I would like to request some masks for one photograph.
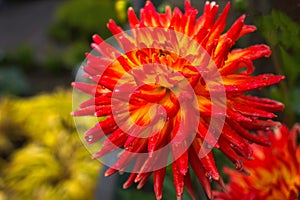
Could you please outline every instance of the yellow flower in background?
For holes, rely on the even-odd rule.
[[[35,140],[40,141],[50,146],[55,145],[55,137],[60,134],[54,134],[63,132],[69,134],[71,132],[75,132],[75,129],[72,118],[69,114],[72,106],[71,96],[71,92],[61,90],[50,95],[48,94],[41,95],[31,98],[26,101],[21,99],[15,101],[14,110],[15,119],[16,123],[21,124],[28,136]]]
[[[128,5],[126,4],[128,4],[127,0],[117,0],[115,3],[115,9],[118,19],[121,22],[119,23],[125,24],[127,19],[127,9]]]
[[[0,140],[8,146],[11,141],[9,137],[10,131],[8,126],[4,126],[4,123],[11,119],[10,126],[14,125],[19,128],[10,127],[15,136],[21,136],[25,141],[21,141],[17,147],[11,148],[14,152],[7,153],[8,157],[3,159],[3,165],[0,161],[0,200],[6,199],[13,200],[27,199],[42,200],[54,199],[71,200],[84,200],[93,199],[94,192],[99,171],[100,171],[100,165],[98,161],[90,159],[90,155],[81,143],[76,131],[70,114],[71,108],[71,91],[60,90],[52,94],[45,94],[27,99],[8,99],[1,102],[0,107],[1,109],[0,128],[1,133]],[[0,156],[4,150],[0,147]]]
[[[0,169],[5,163],[5,159],[14,151],[19,147],[21,146],[24,141],[26,141],[26,136],[25,131],[21,129],[22,124],[18,124],[15,120],[15,117],[13,117],[13,113],[15,113],[14,101],[11,99],[7,98],[3,98],[0,102],[0,156]]]

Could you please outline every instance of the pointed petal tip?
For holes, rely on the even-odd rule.
[[[111,27],[115,28],[116,26],[116,24],[114,20],[110,18],[107,23],[106,25],[109,30],[112,31],[111,29],[113,28]]]
[[[127,11],[130,12],[134,11],[133,7],[131,6],[130,6]]]
[[[283,80],[286,78],[285,76],[281,75],[279,75],[280,79]]]
[[[245,26],[246,28],[249,32],[253,32],[257,30],[257,27],[253,25],[247,25]]]
[[[226,8],[228,5],[230,7],[231,6],[231,2],[229,0],[226,4]]]
[[[246,14],[244,14],[242,15],[241,16],[238,20],[242,21],[243,23],[246,17]]]
[[[190,0],[185,0],[184,4],[185,10],[187,10],[191,7],[191,3]]]
[[[152,6],[153,6],[152,2],[149,0],[147,0],[145,4],[145,7]]]
[[[182,195],[180,194],[179,196],[177,193],[177,197],[176,200],[182,200]]]
[[[119,173],[119,175],[123,175],[125,172],[122,170],[120,170]]]
[[[125,182],[122,187],[124,189],[128,189],[129,188],[129,184],[128,186]]]
[[[113,168],[109,168],[109,169],[105,171],[104,176],[107,177],[117,172],[119,170],[117,170]]]
[[[136,188],[139,190],[143,187],[143,185],[139,183]]]
[[[213,200],[213,196],[212,191],[206,191],[206,196],[207,194],[208,199]]]
[[[156,200],[162,200],[162,195],[156,195]]]
[[[108,24],[115,23],[115,21],[114,20],[110,18],[108,22]]]
[[[224,182],[222,178],[220,178],[218,182],[218,185],[222,188],[220,189],[224,192],[227,192],[227,190]]]
[[[93,41],[97,44],[99,45],[99,44],[103,42],[103,40],[98,34],[94,34],[92,37]]]
[[[142,176],[138,175],[137,176],[134,180],[134,183],[138,183],[142,178]]]

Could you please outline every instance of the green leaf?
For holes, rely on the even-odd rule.
[[[281,39],[281,43],[287,48],[291,48],[295,50],[300,48],[300,26],[285,14],[281,12],[277,11],[273,11],[271,16],[275,16],[276,21],[279,25]]]
[[[299,105],[300,99],[300,87],[296,87],[298,88],[294,89],[293,94],[293,101],[291,107],[292,105],[292,108],[294,111],[295,112],[299,115],[300,115],[300,103]]]
[[[271,86],[269,91],[269,95],[268,95],[270,98],[284,103],[284,104],[288,102],[284,102],[284,99],[280,92],[279,88],[276,86]]]
[[[295,85],[297,78],[300,74],[300,63],[297,63],[296,57],[289,54],[287,52],[281,45],[279,48],[279,50],[283,66],[284,71],[286,76],[287,76],[288,85],[291,87],[292,87]]]
[[[275,47],[278,43],[279,44],[283,45],[286,49],[292,49],[296,54],[296,50],[300,50],[300,26],[285,14],[281,12],[276,10],[272,10],[271,14],[263,17],[259,20],[260,22],[260,29],[259,29],[266,38],[271,45]]]

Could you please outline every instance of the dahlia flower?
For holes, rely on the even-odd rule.
[[[237,40],[244,35],[255,31],[255,27],[244,24],[245,14],[237,19],[227,32],[223,33],[230,6],[229,2],[218,17],[219,6],[214,2],[206,2],[203,15],[197,18],[198,10],[192,7],[190,1],[186,0],[184,14],[177,7],[173,11],[167,6],[164,13],[158,13],[152,3],[147,1],[138,18],[132,8],[128,8],[129,31],[125,31],[110,20],[107,26],[114,38],[105,41],[98,35],[93,35],[92,52],[86,54],[86,59],[75,82],[71,85],[84,94],[88,94],[88,99],[78,105],[79,109],[73,112],[73,116],[97,116],[96,125],[84,132],[85,142],[95,157],[111,167],[104,174],[108,176],[118,171],[132,173],[124,185],[124,189],[137,182],[140,189],[152,173],[154,178],[154,188],[156,199],[162,199],[162,188],[167,165],[171,164],[176,195],[180,200],[185,186],[193,199],[194,195],[190,174],[192,169],[208,195],[212,199],[210,181],[215,179],[222,187],[223,183],[217,168],[211,148],[218,148],[235,164],[237,169],[243,170],[242,158],[248,159],[252,158],[252,151],[249,142],[267,146],[271,144],[266,135],[256,132],[269,130],[279,124],[271,119],[277,116],[272,112],[283,110],[283,104],[272,100],[248,95],[246,92],[272,85],[280,81],[285,77],[269,74],[253,76],[253,60],[270,56],[271,52],[268,46],[262,44],[240,49],[231,50]],[[77,100],[83,97],[74,96]]]
[[[229,175],[230,181],[227,186],[228,190],[228,193],[215,192],[216,199],[247,199],[251,200],[258,199],[265,199],[269,200],[280,199],[296,200],[300,194],[300,145],[297,145],[297,135],[300,131],[300,127],[297,123],[290,132],[287,127],[283,126],[275,130],[275,134],[269,132],[270,139],[273,145],[269,148],[264,147],[254,144],[252,146],[254,152],[253,156],[255,160],[251,161],[245,160],[244,166],[249,171],[250,175],[241,174],[229,168],[225,168],[225,172]]]

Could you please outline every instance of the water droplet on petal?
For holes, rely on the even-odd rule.
[[[206,176],[211,183],[212,181],[212,177],[210,173],[206,173]]]
[[[91,142],[93,140],[93,136],[91,135],[89,136],[88,137],[88,142]]]
[[[206,142],[204,144],[207,149],[212,149],[213,147],[213,146]]]

